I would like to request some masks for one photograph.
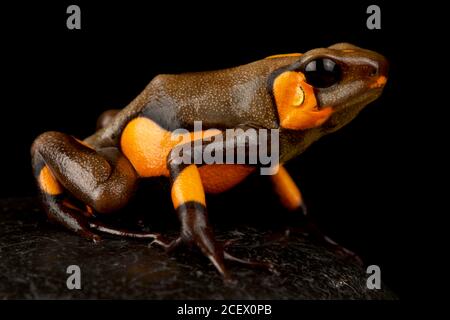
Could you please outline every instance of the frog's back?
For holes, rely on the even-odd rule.
[[[219,129],[232,128],[248,124],[252,126],[271,128],[278,128],[278,118],[276,109],[273,105],[271,89],[268,87],[270,75],[277,69],[295,62],[299,57],[282,57],[280,58],[259,60],[242,66],[214,71],[187,73],[175,75],[164,74],[156,76],[146,87],[128,106],[118,113],[108,126],[100,130],[86,140],[91,145],[99,147],[119,145],[122,132],[128,123],[133,119],[139,117],[149,118],[163,128],[169,131],[180,128],[192,130],[194,121],[202,121],[203,129],[215,128]]]
[[[215,71],[188,73],[176,75],[159,75],[149,84],[151,93],[148,101],[143,109],[142,114],[158,123],[163,127],[169,130],[180,128],[192,129],[194,121],[202,121],[203,128],[207,129],[212,128],[233,128],[247,123],[266,128],[274,128],[278,126],[277,112],[273,105],[271,91],[268,86],[269,78],[273,71],[294,61],[293,57],[261,60],[238,67]]]

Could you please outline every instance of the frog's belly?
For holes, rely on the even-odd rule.
[[[180,140],[172,139],[172,133],[162,128],[157,123],[147,118],[139,117],[132,120],[125,128],[121,137],[121,147],[122,151],[132,164],[137,172],[142,177],[170,176],[167,168],[166,161],[168,155],[171,150]],[[254,169],[250,167],[242,165],[238,165],[217,164],[215,165],[206,165],[199,168],[202,181],[205,191],[209,193],[219,193],[227,190],[235,186],[247,177]],[[203,137],[214,135],[220,132],[219,130],[208,130],[202,132]],[[190,140],[194,139],[193,133],[188,133],[183,137]]]
[[[216,165],[209,165],[203,166],[199,169],[201,177],[205,192],[210,193],[220,193],[229,189],[240,183],[242,181],[252,172],[254,171],[254,168],[248,166],[242,165],[234,165],[218,164]]]

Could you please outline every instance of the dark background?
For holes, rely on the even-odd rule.
[[[356,4],[316,1],[273,2],[249,4],[211,1],[207,4],[166,2],[157,6],[149,1],[117,2],[62,1],[58,3],[23,3],[1,7],[3,69],[0,137],[2,144],[0,197],[14,197],[35,195],[36,191],[31,173],[29,148],[34,138],[43,132],[51,130],[62,131],[78,137],[89,136],[94,130],[97,116],[105,109],[125,107],[158,73],[175,73],[225,68],[246,63],[277,53],[302,52],[340,42],[348,42],[382,53],[390,62],[389,80],[382,97],[370,105],[348,126],[316,143],[300,157],[286,165],[302,190],[310,211],[329,234],[361,255],[366,263],[381,266],[383,281],[401,297],[405,289],[403,285],[403,238],[405,217],[408,213],[402,194],[407,186],[404,169],[405,151],[411,142],[404,126],[408,125],[407,117],[416,106],[406,94],[407,82],[411,76],[408,50],[417,46],[414,31],[403,24],[401,17],[408,16],[407,8],[398,9],[382,2],[374,2],[380,5],[382,14],[382,30],[366,29],[366,9],[370,2]],[[239,216],[273,214],[273,219],[278,219],[281,209],[264,178],[252,179],[229,194],[211,198],[211,215],[235,213]],[[81,5],[82,30],[66,29],[66,7],[71,4]],[[144,194],[150,213],[163,199]]]

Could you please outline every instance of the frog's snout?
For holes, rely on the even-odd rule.
[[[373,81],[370,85],[371,88],[383,88],[387,81],[388,71],[388,63],[385,57],[381,55],[377,54],[371,59],[371,67],[372,67],[369,73],[370,78],[374,79],[373,80]]]
[[[352,62],[349,64],[353,74],[357,74],[360,78],[366,80],[370,88],[381,88],[386,84],[388,75],[388,63],[386,58],[382,55],[373,51],[364,49],[348,43],[338,43],[329,47],[329,49],[337,50],[341,53],[341,57],[348,58],[352,57]]]

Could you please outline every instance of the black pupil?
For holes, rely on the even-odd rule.
[[[311,85],[318,88],[325,88],[331,86],[339,81],[341,72],[339,67],[333,60],[325,58],[321,58],[309,62],[306,66],[304,70],[305,77],[307,82]]]

